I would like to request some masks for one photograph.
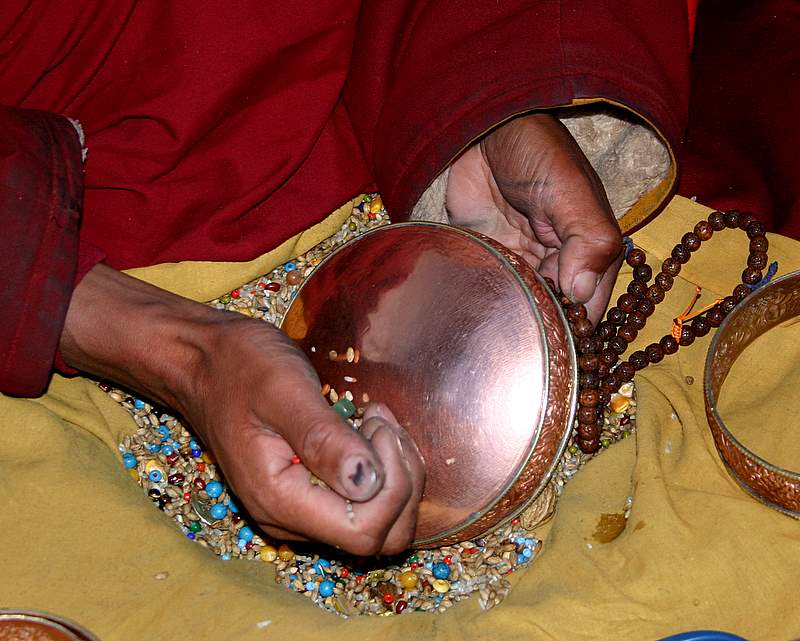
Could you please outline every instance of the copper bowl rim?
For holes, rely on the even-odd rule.
[[[710,343],[705,362],[704,381],[704,398],[706,411],[712,433],[717,429],[737,451],[750,462],[759,468],[775,474],[789,483],[800,484],[800,472],[782,468],[769,462],[742,444],[730,430],[718,411],[716,398],[713,391],[714,377],[713,367],[720,342],[727,337],[728,328],[733,324],[744,310],[766,298],[775,290],[787,284],[796,281],[796,286],[800,289],[800,271],[795,271],[769,282],[738,303],[734,309],[723,321]],[[721,446],[716,437],[715,445],[726,468],[735,481],[751,496],[765,505],[790,516],[800,519],[800,511],[789,508],[762,495],[737,472],[729,461],[729,450]],[[751,338],[748,345],[759,336],[792,317],[788,315],[779,319]],[[733,364],[742,352],[735,354],[719,385],[721,390]]]
[[[547,399],[551,384],[550,364],[550,349],[547,343],[546,330],[538,303],[519,271],[502,251],[484,239],[483,235],[455,226],[431,221],[412,221],[388,224],[367,231],[337,247],[316,265],[296,291],[279,322],[281,328],[295,300],[316,271],[346,249],[350,250],[352,245],[369,236],[404,227],[442,229],[450,233],[456,233],[478,243],[511,272],[523,291],[533,313],[540,334],[543,362],[543,398]],[[531,267],[533,274],[553,304],[559,319],[565,328],[572,383],[566,424],[562,432],[562,437],[550,464],[530,498],[487,531],[492,531],[522,513],[544,490],[552,478],[559,462],[569,444],[577,405],[577,355],[575,345],[563,309],[539,273]],[[477,522],[493,509],[514,486],[529,464],[538,446],[546,416],[546,408],[543,408],[527,451],[515,470],[501,490],[497,492],[490,502],[456,525],[431,537],[414,540],[412,546],[426,546],[455,535]],[[507,249],[510,255],[525,264],[525,260]]]
[[[71,620],[48,612],[24,609],[6,609],[0,608],[0,621],[25,621],[45,624],[55,629],[60,632],[65,633],[81,641],[99,641],[99,639],[85,628]]]

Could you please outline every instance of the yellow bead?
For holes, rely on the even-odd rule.
[[[370,213],[374,214],[378,213],[383,209],[383,205],[381,197],[375,197],[370,204]]]
[[[274,546],[269,545],[265,545],[261,547],[259,554],[262,561],[269,562],[273,562],[278,556],[278,552]]]
[[[151,460],[146,463],[145,468],[145,472],[149,474],[149,473],[155,469],[162,473],[163,476],[164,471],[156,460]]]
[[[139,475],[137,470],[135,469],[128,469],[128,472],[132,479],[136,481],[139,481]]]
[[[291,561],[295,556],[295,554],[288,545],[282,544],[278,549],[277,554],[279,559],[283,561]]]
[[[418,578],[415,572],[410,570],[400,574],[399,578],[400,582],[404,589],[408,590],[413,589],[417,586],[418,582]]]
[[[448,592],[450,588],[450,584],[445,580],[441,579],[437,579],[432,582],[432,586],[436,592],[440,593],[444,593]]]

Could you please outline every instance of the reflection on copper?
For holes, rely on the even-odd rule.
[[[472,234],[442,225],[414,223],[383,227],[349,242],[323,262],[302,286],[281,325],[310,358],[323,383],[328,383],[341,394],[350,389],[358,406],[363,396],[386,403],[417,443],[426,461],[427,479],[416,530],[416,542],[429,545],[464,532],[477,523],[484,531],[504,520],[543,487],[565,445],[574,404],[574,372],[563,372],[570,353],[574,371],[574,352],[559,344],[559,376],[570,378],[553,388],[545,324],[532,287],[548,308],[548,325],[553,322],[555,304],[540,283],[528,283],[503,253]],[[361,350],[358,364],[328,358],[331,349],[343,354],[350,347]],[[553,390],[562,396],[555,418],[545,415]],[[528,472],[524,487],[530,496],[513,488],[535,459],[535,473]],[[556,428],[542,429],[546,418],[563,423]],[[569,334],[562,329],[552,333],[563,343]]]

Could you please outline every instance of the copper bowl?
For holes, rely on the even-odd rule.
[[[352,240],[327,257],[303,284],[282,321],[282,328],[307,354],[324,384],[329,384],[341,396],[350,391],[358,407],[369,401],[384,401],[416,442],[426,462],[427,478],[413,546],[432,547],[475,538],[518,515],[544,490],[569,439],[576,406],[577,372],[574,344],[560,306],[541,277],[526,262],[501,245],[481,235],[436,223],[405,223],[379,228]]]
[[[24,640],[37,641],[97,641],[96,637],[79,625],[65,618],[48,613],[30,610],[22,610],[0,609],[0,641],[20,641]]]

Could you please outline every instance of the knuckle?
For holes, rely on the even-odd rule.
[[[319,420],[307,426],[305,433],[302,439],[300,456],[305,460],[307,464],[313,465],[321,460],[323,453],[332,451],[341,436],[339,426],[334,423],[327,421]]]

